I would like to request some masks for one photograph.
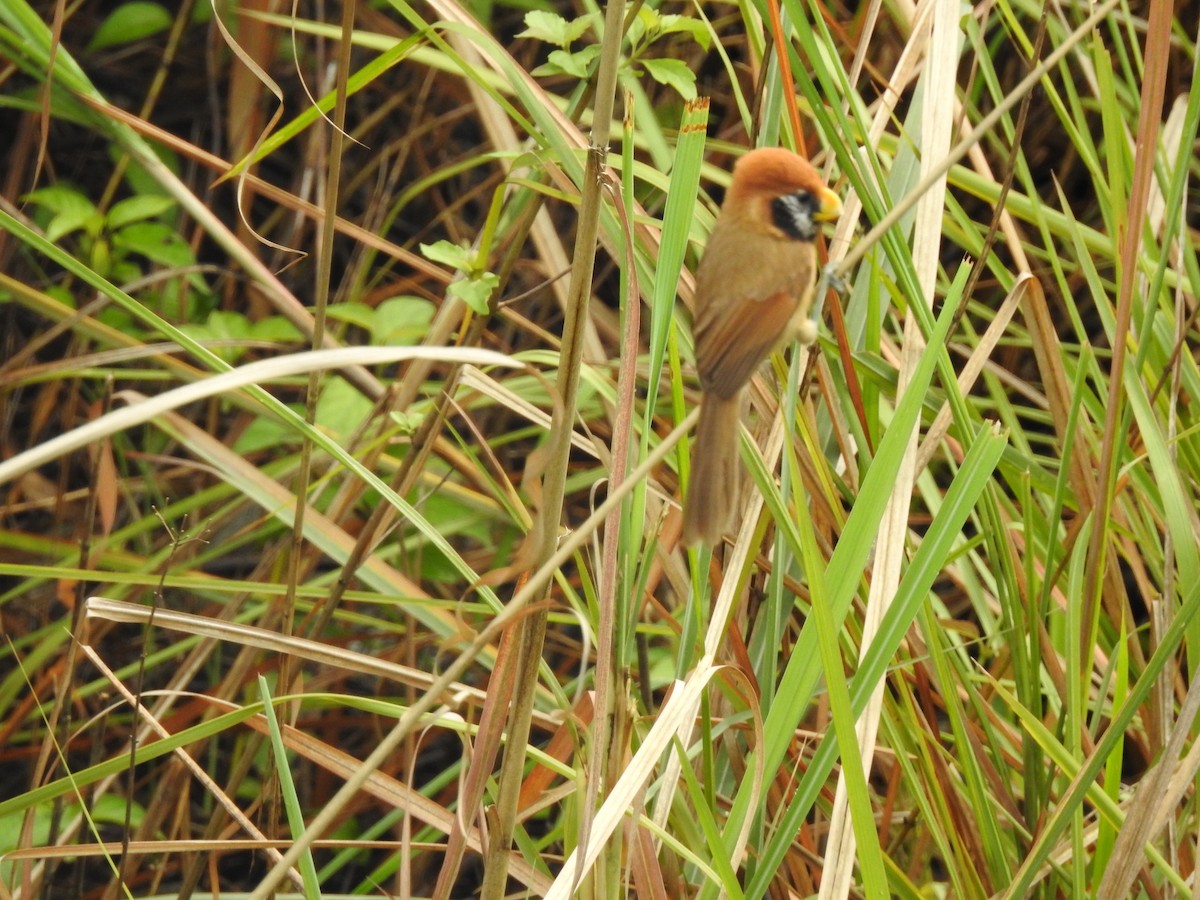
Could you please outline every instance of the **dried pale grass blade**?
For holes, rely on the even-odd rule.
[[[1030,282],[1036,280],[1028,273],[1022,273],[998,310],[962,369],[957,380],[958,390],[965,395],[969,393],[998,343],[1003,336],[1016,311],[1026,297]],[[918,473],[927,466],[949,428],[951,417],[949,402],[943,404],[921,443],[916,464]]]
[[[944,166],[944,155],[950,147],[955,106],[955,71],[959,55],[960,39],[957,4],[951,0],[934,0],[922,90],[920,170],[924,180]],[[913,429],[880,527],[859,656],[866,653],[898,586],[905,554],[908,512],[916,473],[918,427]],[[943,170],[917,202],[914,226],[913,263],[923,296],[909,298],[910,303],[932,304],[942,239],[942,219],[947,177]],[[853,881],[856,841],[849,812],[849,793],[844,769],[838,781],[830,825],[830,838],[826,854],[827,873],[821,884],[821,900],[847,898]],[[843,766],[862,765],[864,772],[870,772],[882,706],[884,684],[878,683],[856,727],[861,759],[843,759]],[[906,317],[898,393],[902,393],[925,348],[914,313]]]
[[[544,750],[545,755],[568,765],[578,749],[577,735],[580,730],[590,728],[595,716],[594,702],[595,696],[593,692],[585,691],[574,706],[555,727]],[[549,789],[555,778],[559,777],[557,773],[544,764],[534,766],[522,783],[518,799],[518,810],[525,811],[533,807]]]
[[[950,152],[939,159],[938,164],[927,171],[921,181],[905,196],[898,199],[885,216],[873,226],[866,236],[856,242],[853,249],[832,270],[831,275],[844,278],[889,229],[895,226],[929,191],[937,182],[943,180],[951,168],[966,155],[969,149],[994,130],[997,125],[1012,108],[1070,53],[1116,8],[1121,0],[1106,0],[1063,41],[984,117],[970,132],[951,148]]]
[[[296,636],[289,636],[253,626],[96,596],[91,596],[84,603],[83,622],[93,619],[129,624],[149,625],[152,619],[155,627],[256,648],[265,652],[291,655],[317,664],[350,670],[426,690],[436,681],[435,676],[422,670],[387,661],[343,647],[334,647]],[[482,702],[485,695],[480,689],[458,682],[447,686],[445,693],[463,701]],[[538,724],[552,729],[556,724],[550,717],[541,717]]]
[[[719,669],[720,676],[735,688],[739,688],[747,709],[750,713],[753,730],[751,747],[757,751],[750,754],[754,764],[753,770],[746,775],[750,782],[749,808],[757,808],[765,792],[767,780],[765,772],[765,760],[761,748],[765,745],[764,722],[761,709],[758,703],[759,690],[748,676],[750,669],[730,666]],[[741,826],[731,847],[728,863],[736,870],[741,867],[745,859],[749,840],[754,822],[747,816]]]
[[[200,853],[219,854],[277,849],[288,846],[290,840],[219,839],[215,840],[191,839],[169,839],[160,841],[137,840],[128,842],[74,843],[63,846],[20,848],[4,852],[5,862],[25,860],[68,859],[78,857],[94,857],[118,855],[123,852],[135,855],[186,853]],[[371,849],[394,850],[398,844],[392,841],[343,840],[332,839],[315,842],[314,846],[323,849]],[[0,897],[6,896],[0,891]]]
[[[478,368],[472,365],[463,366],[460,382],[464,388],[474,390],[487,397],[499,405],[521,416],[537,426],[548,430],[551,423],[551,416]],[[595,444],[573,429],[571,436],[572,446],[594,458],[599,458]]]
[[[911,5],[902,10],[907,13],[909,27],[913,36],[904,46],[894,66],[886,90],[882,91],[876,104],[866,144],[877,148],[889,124],[895,120],[896,108],[919,72],[926,43],[920,36],[927,34],[931,3],[925,3],[914,9]],[[844,210],[836,225],[834,234],[829,243],[828,266],[837,267],[855,241],[854,237],[859,228],[859,219],[863,208],[861,199],[851,190],[844,199]],[[876,174],[874,167],[869,162],[869,151],[864,147],[861,152],[862,163],[860,170],[865,178],[873,180]],[[882,194],[877,184],[876,192]]]
[[[546,895],[546,900],[567,900],[572,894],[573,889],[591,868],[610,837],[628,813],[635,799],[655,775],[661,757],[670,747],[679,733],[690,733],[705,689],[717,670],[709,656],[705,656],[683,682],[675,682],[675,689],[660,711],[644,741],[630,760],[627,769],[612,787],[593,820],[587,844],[576,848],[569,857]]]
[[[725,577],[715,599],[704,641],[705,653],[703,663],[710,666],[724,643],[727,624],[730,620],[737,597],[738,573],[746,570],[752,548],[752,538],[765,501],[759,491],[750,491],[739,513],[741,524],[732,549],[724,563]],[[652,820],[660,828],[665,829],[679,782],[681,761],[675,754],[667,759],[663,769],[662,786],[655,799]],[[780,457],[786,429],[782,414],[777,411],[763,454],[767,470],[773,470]],[[743,822],[735,846],[734,859],[740,859],[752,824],[748,816]],[[685,721],[676,736],[684,746],[690,743],[694,722],[690,719]],[[759,772],[752,786],[754,805],[762,788],[763,781]],[[802,354],[799,364],[803,366],[809,350],[802,346],[798,350]],[[757,726],[761,734],[761,721]]]
[[[1144,776],[1126,805],[1128,813],[1118,833],[1109,862],[1097,892],[1097,900],[1119,900],[1130,895],[1129,891],[1144,861],[1144,846],[1159,834],[1183,797],[1193,787],[1195,778],[1200,769],[1200,742],[1194,742],[1182,760],[1180,754],[1190,738],[1193,723],[1200,709],[1200,682],[1193,681],[1174,725],[1170,739],[1152,770]]]
[[[625,845],[630,848],[630,864],[633,884],[637,892],[636,896],[650,898],[650,900],[668,900],[669,895],[666,890],[666,877],[660,866],[653,836],[648,829],[639,825],[635,818],[626,822],[626,835]],[[637,808],[642,809],[640,800]]]
[[[500,751],[507,712],[515,679],[514,673],[517,663],[515,651],[515,629],[505,629],[500,639],[496,660],[484,699],[473,746],[468,748],[464,775],[460,776],[458,802],[452,826],[448,831],[446,849],[433,894],[433,900],[447,900],[457,878],[467,846],[466,834],[470,829],[469,822],[478,817],[482,821],[483,810],[480,805]]]

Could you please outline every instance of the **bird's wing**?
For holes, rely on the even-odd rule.
[[[696,356],[701,386],[719,397],[731,399],[748,381],[766,356],[785,339],[790,321],[797,307],[797,299],[790,291],[778,291],[762,299],[747,297],[731,303],[710,315],[696,331]]]

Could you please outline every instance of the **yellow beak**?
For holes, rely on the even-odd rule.
[[[843,208],[842,202],[839,196],[827,188],[822,187],[818,194],[818,198],[820,202],[819,208],[813,216],[817,221],[833,221],[837,219]]]

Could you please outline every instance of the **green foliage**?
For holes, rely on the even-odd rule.
[[[570,47],[592,28],[592,17],[580,17],[569,21],[557,13],[543,10],[533,10],[525,14],[525,29],[515,36],[540,41],[554,45],[557,49],[549,51],[548,61],[532,70],[531,75],[538,77],[563,75],[578,79],[587,78],[599,54],[599,44],[592,43],[573,51]]]
[[[300,343],[302,336],[297,328],[281,316],[272,316],[252,322],[244,314],[230,311],[214,310],[203,323],[186,323],[180,326],[180,330],[200,343],[210,347],[221,358],[232,364],[243,358],[248,347],[255,344],[282,345]]]
[[[711,34],[704,24],[689,16],[663,13],[649,6],[640,6],[626,36],[629,43],[628,59],[623,66],[622,77],[631,83],[646,73],[655,81],[672,89],[687,101],[696,98],[695,74],[685,61],[668,57],[653,57],[648,54],[656,43],[664,43],[672,35],[687,36],[707,51],[711,43]],[[516,36],[549,43],[557,48],[549,52],[547,62],[531,71],[534,76],[566,76],[578,79],[590,78],[599,52],[599,44],[591,43],[573,51],[571,47],[593,28],[595,16],[582,16],[569,20],[557,13],[544,10],[533,10],[525,14],[525,29]]]
[[[170,28],[174,18],[168,10],[159,4],[142,0],[133,0],[117,6],[97,28],[88,45],[88,50],[95,51],[129,44],[149,38]]]
[[[433,244],[420,244],[421,253],[429,259],[465,273],[465,277],[452,282],[448,289],[448,293],[462,300],[473,311],[482,315],[487,314],[489,302],[499,284],[499,277],[495,274],[478,268],[476,262],[476,254],[467,248],[456,245],[448,241],[440,241]]]
[[[182,273],[138,293],[163,314],[185,319],[212,304],[207,282],[195,271],[196,259],[192,249],[170,222],[179,215],[178,203],[170,197],[153,193],[139,194],[116,202],[105,213],[80,190],[67,184],[59,183],[30,191],[22,199],[33,209],[33,218],[42,227],[47,240],[55,242],[65,241],[79,259],[101,278],[123,284],[142,281],[155,267]],[[119,309],[110,308],[99,315],[101,321],[123,329],[136,328],[132,318]],[[181,298],[186,298],[187,310],[179,309]]]
[[[526,27],[523,31],[517,33],[516,37],[534,39],[555,45],[565,51],[592,27],[592,19],[588,17],[580,17],[569,21],[557,13],[545,10],[533,10],[525,14],[524,20]]]
[[[379,345],[411,345],[419,343],[427,332],[436,311],[432,303],[422,298],[409,296],[387,298],[374,307],[358,304],[340,304],[330,310],[330,317],[358,325],[366,331],[372,343]]]

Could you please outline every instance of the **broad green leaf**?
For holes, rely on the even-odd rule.
[[[88,45],[88,49],[93,51],[132,43],[146,38],[170,28],[173,22],[172,14],[158,4],[141,0],[135,0],[117,7],[105,20],[96,31]]]
[[[470,270],[474,263],[473,254],[471,250],[446,240],[440,240],[432,244],[419,244],[421,254],[431,261],[445,265],[457,270]]]
[[[707,50],[712,44],[712,34],[703,22],[691,17],[673,14],[660,15],[658,26],[660,33],[664,34],[677,33],[689,34],[700,46]]]
[[[163,223],[153,222],[136,222],[116,232],[112,238],[114,248],[130,253],[136,253],[154,262],[167,267],[182,267],[194,264],[195,259],[191,248],[176,231]]]
[[[376,310],[372,327],[372,342],[381,345],[405,345],[419,343],[428,330],[435,312],[434,306],[428,301],[419,297],[405,296],[391,298],[380,303]],[[488,285],[488,296],[498,283],[497,279]],[[485,297],[483,308],[479,312],[486,313],[488,297]]]
[[[284,343],[294,343],[303,340],[303,336],[297,327],[282,316],[269,316],[251,324],[248,334],[251,339],[273,341]]]
[[[667,59],[642,59],[642,64],[647,72],[655,81],[673,88],[686,100],[691,100],[696,97],[695,74],[683,60]]]
[[[35,207],[35,217],[43,226],[47,239],[56,242],[65,236],[83,229],[93,237],[99,234],[103,226],[103,218],[92,201],[81,192],[67,185],[55,185],[38,189],[27,194],[21,199]]]
[[[339,376],[328,379],[323,386],[316,408],[316,425],[323,430],[338,436],[347,437],[353,434],[371,411],[373,403]]]
[[[361,328],[370,333],[374,331],[376,318],[375,310],[367,304],[355,301],[348,301],[330,305],[325,313],[329,319],[344,322]]]
[[[176,201],[169,197],[161,195],[139,195],[115,203],[106,218],[109,228],[117,229],[136,222],[159,217],[177,206]]]
[[[578,78],[583,78],[587,77],[593,62],[599,53],[599,47],[595,45],[588,45],[577,51],[557,50],[550,52],[547,64],[537,67],[531,74],[538,76],[558,74],[565,74]]]
[[[534,39],[553,44],[560,48],[565,49],[588,30],[590,24],[585,17],[569,20],[556,13],[543,10],[533,10],[525,14],[525,30],[517,34],[516,37]]]
[[[33,204],[53,213],[61,213],[84,209],[90,212],[95,212],[96,208],[90,199],[80,191],[66,184],[58,184],[36,189],[22,196],[22,202]]]
[[[489,301],[499,282],[498,276],[492,273],[485,273],[478,278],[455,282],[448,287],[448,293],[461,299],[475,312],[482,315],[487,314],[489,307]]]

